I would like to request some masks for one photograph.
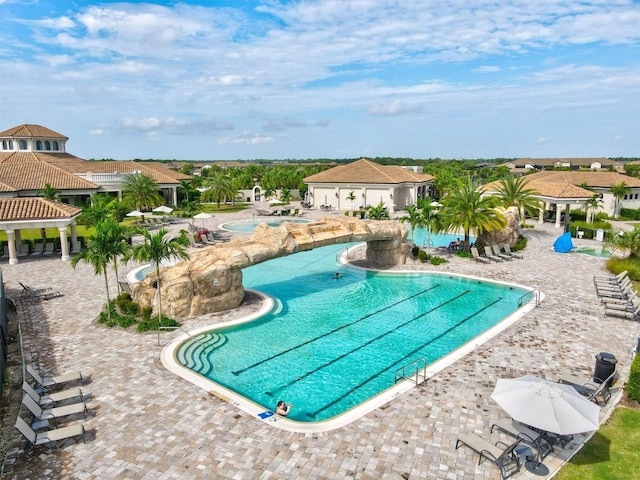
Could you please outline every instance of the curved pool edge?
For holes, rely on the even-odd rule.
[[[266,411],[264,407],[229,389],[185,367],[178,362],[176,356],[177,350],[183,342],[194,336],[204,332],[239,324],[254,320],[269,312],[276,305],[273,298],[261,292],[247,289],[264,299],[263,305],[258,311],[246,316],[222,323],[205,325],[181,334],[166,345],[162,350],[160,356],[163,366],[173,373],[192,383],[212,395],[235,406],[256,420],[285,431],[301,433],[319,433],[333,430],[347,425],[380,407],[415,387],[415,379],[409,378],[390,387],[369,399],[337,416],[326,420],[312,423],[294,421],[284,417],[270,417],[262,420],[258,415]],[[436,274],[473,279],[484,282],[516,287],[526,290],[532,297],[528,302],[496,325],[454,350],[444,357],[428,365],[423,383],[428,381],[441,371],[448,367],[510,327],[532,310],[544,299],[545,295],[538,290],[514,283],[491,280],[476,276],[430,271],[395,270],[384,273],[413,274]],[[344,261],[341,253],[340,262]]]

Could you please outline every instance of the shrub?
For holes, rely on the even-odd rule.
[[[640,402],[640,355],[636,354],[633,361],[631,365],[629,377],[627,383],[627,390],[629,398],[635,401]]]
[[[151,317],[152,311],[152,307],[150,306],[146,307],[144,307],[141,311],[141,316],[143,321],[149,321]]]
[[[427,261],[429,257],[427,253],[424,250],[420,250],[418,253],[418,259],[423,263]]]
[[[516,251],[523,250],[525,247],[526,249],[527,241],[526,237],[522,236],[519,236],[518,242],[512,247],[511,248],[512,251]]]
[[[158,330],[159,326],[157,317],[152,318],[154,319],[143,320],[139,322],[136,328],[137,332],[144,332],[149,331]],[[162,327],[178,327],[179,323],[173,319],[168,318],[163,315],[162,318]]]
[[[133,301],[129,293],[124,292],[116,297],[115,301],[117,308],[118,312],[122,314],[127,314],[136,316],[139,312],[139,305]]]
[[[606,268],[613,273],[617,275],[623,271],[627,270],[629,279],[636,281],[640,281],[640,259],[634,258],[624,258],[624,259],[613,257],[608,260],[606,264]]]
[[[411,250],[412,255],[414,258],[417,257],[420,251],[420,248],[418,246],[414,245]]]
[[[447,261],[444,257],[438,256],[432,256],[430,260],[430,264],[437,266],[443,263],[448,263],[448,259]]]
[[[631,220],[640,220],[640,209],[638,209],[620,208],[620,215],[622,219]]]

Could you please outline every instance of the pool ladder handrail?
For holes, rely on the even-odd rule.
[[[535,305],[536,307],[540,305],[541,301],[541,295],[539,290],[533,290],[527,292],[521,296],[518,300],[518,308],[522,307],[524,298],[532,294],[534,294],[535,301]]]
[[[398,381],[410,378],[414,375],[416,386],[419,386],[421,376],[424,383],[427,379],[426,373],[427,367],[427,362],[424,358],[420,357],[397,369],[394,375],[395,376],[394,383],[397,383]],[[407,376],[407,369],[412,369]],[[422,369],[422,376],[419,374]]]

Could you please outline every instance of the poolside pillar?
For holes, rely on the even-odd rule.
[[[556,203],[556,211],[555,228],[560,228],[561,224],[560,220],[561,218],[561,205],[558,203]]]
[[[61,259],[64,261],[70,260],[69,251],[69,243],[67,237],[67,226],[58,228],[60,236],[61,248],[62,255]]]
[[[18,264],[17,254],[16,253],[15,234],[15,230],[11,229],[12,230],[6,230],[8,248],[9,250],[9,264],[12,265]]]

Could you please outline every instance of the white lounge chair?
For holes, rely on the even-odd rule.
[[[33,377],[40,387],[45,388],[61,385],[70,382],[74,381],[78,381],[82,384],[83,378],[81,372],[72,372],[60,375],[54,376],[41,376],[32,366],[28,365],[26,368],[28,373]]]
[[[509,255],[517,259],[523,259],[524,257],[511,251],[509,244],[505,243],[504,245],[503,243],[503,249],[506,255]]]
[[[496,262],[502,262],[505,260],[502,258],[494,255],[490,246],[484,246],[484,257]]]
[[[85,402],[75,403],[57,407],[45,408],[43,409],[31,396],[25,393],[23,396],[22,403],[34,416],[38,420],[45,420],[54,419],[76,414],[82,414],[86,421],[87,406]]]
[[[490,246],[492,250],[494,255],[504,260],[511,261],[515,258],[510,255],[502,253],[499,246],[496,244],[494,244]]]
[[[84,435],[85,433],[84,424],[76,424],[37,433],[20,417],[18,417],[15,424],[16,429],[34,446],[45,444],[49,445],[52,452],[53,450],[53,442],[81,435],[83,436],[83,442],[85,442]]]
[[[53,255],[54,251],[54,244],[51,242],[47,242],[44,247],[43,255],[45,256],[49,256]]]
[[[79,398],[82,402],[86,401],[82,391],[79,387],[75,387],[57,392],[46,394],[40,394],[30,385],[26,382],[23,382],[22,388],[25,393],[31,397],[42,407],[59,402],[75,398]]]
[[[25,243],[21,243],[18,250],[17,255],[19,257],[24,257],[28,255],[29,255],[29,245]]]
[[[490,263],[490,259],[480,256],[477,247],[471,247],[470,249],[472,256],[477,262],[486,263]]]
[[[44,243],[40,243],[42,242],[38,243],[35,243],[33,253],[32,251],[31,256],[42,256],[44,251]]]

